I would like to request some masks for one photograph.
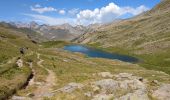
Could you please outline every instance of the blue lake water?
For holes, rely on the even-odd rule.
[[[138,62],[138,59],[130,56],[117,54],[115,53],[111,53],[103,51],[98,49],[92,48],[86,46],[80,45],[68,45],[64,47],[64,51],[65,50],[73,52],[77,52],[82,53],[90,57],[96,57],[101,58],[114,59],[114,60],[116,59],[122,61],[133,63]]]

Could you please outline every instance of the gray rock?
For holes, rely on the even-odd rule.
[[[132,74],[126,73],[120,73],[116,75],[113,75],[118,79],[133,79],[134,78]]]
[[[23,67],[23,63],[22,59],[18,59],[16,63],[16,64],[19,68]]]
[[[77,89],[80,89],[85,86],[79,83],[69,83],[68,85],[64,86],[64,87],[59,89],[59,91],[66,92],[66,93],[70,93]]]
[[[101,72],[99,73],[98,74],[98,75],[104,78],[108,77],[111,78],[114,76],[109,72]]]
[[[118,82],[112,79],[105,79],[103,80],[102,80],[95,82],[95,85],[101,87],[101,89],[105,90],[114,91],[115,91],[119,88],[118,83]]]
[[[110,100],[111,97],[111,100],[114,96],[114,98],[119,97],[117,100],[149,100],[147,93],[147,87],[144,81],[145,79],[142,78],[142,81],[138,79],[141,79],[141,77],[134,76],[131,74],[125,73],[121,73],[117,75],[116,76],[115,74],[116,78],[121,78],[121,80],[105,79],[97,81],[93,83],[92,82],[92,86],[93,90],[96,89],[97,89],[98,92],[92,91],[95,93],[93,94],[98,94],[94,96],[94,100]],[[120,98],[119,96],[123,94],[125,93],[127,94],[121,97]],[[111,95],[106,95],[109,94]]]
[[[159,100],[170,100],[170,84],[164,84],[157,89],[159,90],[154,91],[152,95],[154,97],[158,99]]]
[[[149,98],[147,94],[147,91],[139,90],[137,90],[133,93],[129,93],[119,98],[115,99],[116,100],[149,100]]]
[[[140,81],[136,79],[132,80],[128,80],[127,81],[129,88],[134,90],[138,89],[142,89],[145,90],[146,88],[145,84],[144,84]],[[128,82],[129,81],[129,84]]]

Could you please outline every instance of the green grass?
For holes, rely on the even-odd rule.
[[[125,72],[134,74],[135,75],[143,77],[148,79],[149,83],[150,82],[153,80],[158,80],[158,81],[167,83],[170,82],[170,81],[166,75],[161,73],[157,73],[157,72],[152,70],[148,70],[135,64],[131,64],[123,62],[116,61],[107,59],[97,58],[90,58],[85,56],[81,54],[68,52],[66,51],[60,51],[51,49],[47,48],[49,49],[42,49],[42,50],[38,52],[41,53],[41,59],[45,60],[44,61],[43,63],[44,67],[45,67],[55,72],[56,76],[56,84],[58,84],[52,88],[55,90],[56,90],[66,85],[71,82],[81,83],[87,85],[81,90],[77,90],[70,94],[62,93],[58,93],[57,91],[57,95],[51,98],[57,99],[61,99],[62,98],[66,99],[70,98],[72,100],[78,99],[85,98],[88,100],[92,99],[90,98],[86,98],[83,93],[85,93],[91,90],[91,88],[89,85],[89,83],[99,80],[103,79],[103,78],[97,75],[92,75],[101,72],[111,72],[112,74],[116,74]],[[154,75],[158,77],[154,77],[151,75]],[[74,95],[74,97],[71,96]]]
[[[164,52],[159,53],[161,52],[159,52],[152,54],[145,54],[137,56],[144,60],[144,62],[140,63],[140,65],[146,68],[150,69],[154,69],[159,71],[163,71],[167,73],[168,74],[170,74],[170,58],[169,60],[170,56],[170,50],[168,50]]]
[[[0,99],[5,99],[10,96],[23,87],[31,73],[31,70],[26,62],[30,60],[35,60],[36,63],[35,56],[33,56],[32,52],[36,52],[38,46],[34,44],[27,38],[25,34],[20,31],[9,27],[3,26],[0,25],[0,80]],[[18,68],[16,65],[16,61],[18,57],[20,57],[22,58],[24,62],[24,66],[22,68]],[[22,47],[27,47],[29,48],[26,52],[24,56],[21,56],[20,51],[19,53],[19,48],[21,48]]]
[[[31,73],[31,71],[28,67],[24,67],[20,69],[16,67],[12,67],[14,68],[11,68],[4,73],[0,75],[1,80],[0,87],[0,99],[5,99],[9,96],[16,92],[17,90],[22,88],[23,86],[27,81],[27,80]]]
[[[62,41],[47,41],[49,42],[44,42],[40,44],[45,48],[60,48],[64,46],[65,45],[70,44],[68,42]]]
[[[161,52],[158,52],[150,54],[135,54],[133,53],[135,49],[124,49],[120,47],[113,47],[103,48],[99,45],[101,44],[90,44],[89,46],[101,49],[102,50],[109,52],[114,53],[122,54],[132,56],[137,58],[142,61],[139,63],[138,64],[143,67],[151,70],[156,70],[166,72],[168,74],[170,74],[170,50],[166,50]]]

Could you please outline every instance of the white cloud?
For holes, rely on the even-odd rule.
[[[77,14],[79,11],[79,9],[77,8],[75,8],[70,10],[69,9],[68,14],[69,14],[73,16]]]
[[[46,12],[55,12],[59,14],[63,15],[67,12],[66,11],[62,9],[63,10],[58,10],[52,7],[41,7],[41,5],[37,4],[33,7],[31,5],[31,10],[36,12],[42,14]]]
[[[41,23],[53,25],[58,25],[66,23],[68,23],[72,25],[75,25],[76,23],[76,19],[72,18],[56,18],[48,16],[41,15],[35,14],[25,14],[23,15],[29,16],[33,18],[32,20],[37,21]]]
[[[37,12],[41,14],[47,12],[51,12],[56,11],[58,10],[52,7],[41,7],[41,6],[37,4],[38,5],[34,5],[36,6],[34,7],[31,6],[31,10]]]
[[[63,15],[67,12],[65,10],[59,10],[59,14]]]
[[[93,10],[85,9],[87,10],[81,10],[81,11],[77,8],[71,9],[67,11],[64,9],[56,9],[52,7],[42,7],[42,6],[38,4],[31,8],[32,11],[35,11],[41,14],[45,12],[55,12],[59,14],[67,16],[68,17],[62,18],[57,18],[46,16],[35,14],[26,14],[26,15],[34,18],[34,20],[39,20],[37,21],[42,22],[44,23],[53,25],[58,24],[68,23],[73,24],[78,24],[87,25],[97,23],[107,23],[112,21],[118,18],[121,18],[121,16],[126,16],[126,14],[131,14],[133,16],[137,15],[143,12],[148,10],[150,8],[148,8],[143,5],[140,6],[136,8],[130,7],[129,6],[121,7],[117,5],[114,3],[110,3],[106,6],[101,8],[96,8]],[[67,13],[69,14],[66,14]]]
[[[128,14],[137,15],[143,12],[148,10],[149,8],[146,7],[142,5],[142,6],[136,8],[128,7],[121,7],[113,3],[110,3],[110,4],[106,6],[99,9],[100,8],[97,8],[93,10],[84,10],[80,11],[77,15],[77,20],[79,24],[85,24],[85,25],[97,23],[105,23],[110,22],[114,20],[119,17],[124,16],[122,15]]]
[[[37,8],[42,6],[38,4],[37,4],[34,6]]]

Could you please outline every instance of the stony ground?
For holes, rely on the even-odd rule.
[[[19,91],[16,95],[12,97],[12,100],[24,100],[28,99],[33,100],[88,100],[169,100],[170,94],[170,79],[169,75],[163,72],[159,71],[148,70],[139,66],[139,65],[113,60],[94,58],[88,58],[81,54],[77,53],[73,53],[62,51],[59,49],[50,49],[44,50],[44,49],[39,51],[37,65],[41,67],[47,71],[46,77],[42,77],[43,81],[39,80],[34,80],[26,89]],[[36,72],[34,78],[36,78],[38,74]]]

